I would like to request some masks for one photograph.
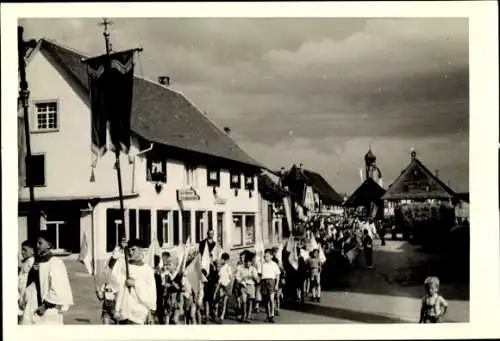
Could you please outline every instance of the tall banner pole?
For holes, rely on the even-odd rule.
[[[122,238],[126,235],[125,230],[125,215],[123,197],[122,182],[120,162],[120,150],[119,146],[115,146],[115,167],[117,175],[119,196],[120,208],[120,217],[122,221],[121,228],[121,232]],[[113,23],[105,18],[101,24],[104,28],[103,37],[104,35],[106,49],[107,63],[105,64],[109,71],[111,67],[111,60],[110,55],[111,51],[110,34],[107,27]],[[126,266],[126,273],[127,279],[129,276],[129,272],[128,257],[127,246],[124,249],[125,260]],[[116,237],[119,238],[119,236]]]

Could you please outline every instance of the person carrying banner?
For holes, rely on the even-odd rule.
[[[115,313],[115,317],[119,322],[119,324],[146,324],[150,316],[150,311],[156,311],[156,287],[153,269],[144,262],[144,255],[141,246],[140,240],[133,240],[129,242],[127,250],[128,256],[129,277],[126,279],[125,263],[124,259],[120,259],[120,264],[115,264],[114,269],[115,273],[120,277],[120,287],[117,296]]]

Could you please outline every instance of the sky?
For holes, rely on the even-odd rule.
[[[141,46],[144,50],[137,61],[136,74],[155,81],[159,76],[170,76],[172,88],[181,91],[221,127],[230,127],[233,139],[252,157],[270,169],[276,169],[302,163],[305,168],[318,172],[340,193],[352,193],[361,182],[359,172],[365,154],[371,146],[383,175],[385,186],[389,185],[410,162],[410,148],[415,148],[418,158],[432,171],[439,170],[439,177],[457,191],[469,191],[469,47],[468,18],[404,18],[400,19],[330,18],[224,18],[161,18],[157,19],[111,18],[113,24],[110,28],[113,49],[118,50]],[[49,38],[88,55],[103,54],[105,46],[99,19],[21,19],[26,38]]]

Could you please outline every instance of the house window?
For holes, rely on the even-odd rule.
[[[208,230],[212,230],[213,228],[213,215],[212,211],[208,211],[207,214],[208,226]]]
[[[196,223],[195,224],[195,242],[200,242],[202,237],[204,234],[204,212],[202,211],[196,211],[195,214]]]
[[[217,241],[220,246],[223,247],[223,240],[224,220],[224,213],[220,212],[218,212],[217,215]]]
[[[219,186],[220,184],[220,170],[218,169],[212,168],[208,168],[207,171],[207,185],[210,186]]]
[[[233,247],[250,246],[255,244],[255,214],[236,213],[238,214],[233,214],[233,241],[234,239]]]
[[[246,215],[245,218],[245,246],[252,245],[256,244],[255,243],[255,215]]]
[[[233,189],[237,189],[241,188],[241,178],[240,173],[235,172],[231,172],[230,175],[230,188]]]
[[[27,177],[29,181],[31,181],[31,185],[36,186],[46,186],[45,179],[45,154],[36,154],[32,155],[30,160],[26,156],[27,172]],[[30,182],[27,182],[26,184],[27,186]]]
[[[180,232],[179,215],[179,211],[173,211],[173,242],[174,246],[176,246],[180,244]]]
[[[137,213],[135,209],[129,209],[129,224],[128,235],[128,239],[131,240],[137,239],[138,235],[137,226]]]
[[[63,226],[67,223],[63,221],[46,221],[46,228],[48,235],[51,240],[50,241],[53,246],[55,250],[63,250],[70,251],[70,248],[67,242],[71,240],[71,238],[65,238],[69,234],[67,233],[69,229]]]
[[[234,247],[243,246],[243,216],[241,215],[233,215],[233,245]]]
[[[254,177],[250,175],[251,176],[246,175],[245,178],[245,189],[250,190],[254,190],[255,185],[254,184]]]
[[[185,245],[191,233],[191,212],[189,211],[182,211],[182,243]]]
[[[189,187],[196,187],[197,183],[197,177],[196,179],[197,171],[196,173],[197,168],[196,166],[187,164],[184,166],[185,170],[184,174],[185,180],[185,185]]]
[[[167,164],[166,160],[154,159],[147,159],[147,181],[153,182],[157,182],[166,183],[167,181]]]
[[[123,230],[123,222],[121,213],[122,212],[118,209],[111,208],[106,210],[106,248],[107,252],[111,252],[116,247],[120,245],[120,240],[124,237]]]
[[[169,244],[169,211],[163,210],[158,210],[157,213],[157,239],[161,247],[164,244]]]
[[[58,128],[58,102],[42,102],[40,103],[35,103],[36,127],[35,131],[56,131]]]
[[[151,210],[142,209],[140,210],[139,211],[139,239],[145,247],[149,247],[151,243]]]

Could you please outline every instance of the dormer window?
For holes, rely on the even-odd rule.
[[[34,132],[48,132],[57,131],[59,128],[59,106],[57,101],[46,101],[42,102],[35,102],[35,113]]]
[[[255,186],[254,181],[254,177],[251,175],[246,175],[245,178],[245,189],[250,190],[254,190]]]
[[[208,168],[207,171],[207,185],[216,187],[220,186],[220,170],[215,168]]]
[[[237,189],[241,188],[241,178],[240,173],[235,172],[231,172],[230,177],[230,188],[233,189]]]
[[[154,182],[159,183],[157,182],[166,183],[167,181],[167,165],[166,160],[154,159],[147,158],[147,181]]]

